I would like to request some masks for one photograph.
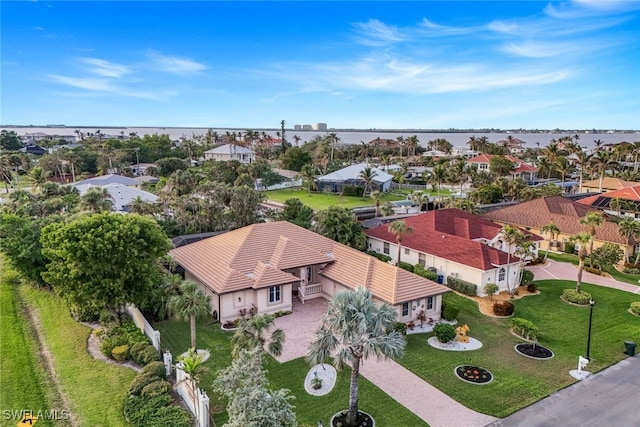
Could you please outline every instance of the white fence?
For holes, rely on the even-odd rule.
[[[209,427],[210,420],[209,399],[205,391],[198,388],[189,375],[183,371],[184,365],[180,361],[176,366],[176,375],[177,393],[181,396],[196,419],[196,427]]]
[[[156,330],[152,327],[144,316],[134,304],[128,304],[125,308],[125,312],[130,316],[135,324],[151,341],[153,345],[159,352],[161,351],[160,344],[160,332]]]

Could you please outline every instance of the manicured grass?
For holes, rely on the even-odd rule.
[[[291,403],[296,406],[295,410],[298,421],[302,424],[316,425],[318,420],[323,420],[324,425],[329,425],[330,416],[348,407],[348,398],[350,375],[348,370],[339,373],[335,388],[331,393],[321,397],[310,396],[304,389],[304,380],[310,368],[302,358],[281,364],[268,355],[264,361],[271,387],[275,389],[284,388],[291,390],[290,394],[297,398]],[[361,409],[373,415],[379,425],[425,426],[424,422],[361,376],[360,385],[359,404]],[[197,336],[198,348],[207,348],[211,350],[211,357],[204,365],[209,368],[209,372],[203,376],[200,386],[208,391],[212,402],[211,406],[225,403],[215,402],[216,397],[211,394],[211,386],[218,370],[231,364],[231,346],[229,340],[233,333],[220,330],[220,324],[206,325],[204,320],[197,323]],[[155,323],[154,327],[161,332],[162,346],[170,349],[173,355],[177,355],[185,351],[189,344],[190,339],[188,322],[184,321],[169,320]],[[227,420],[226,412],[213,416],[219,426]]]
[[[615,267],[609,265],[604,267],[603,271],[609,274],[616,280],[634,285],[640,285],[640,275],[630,274],[618,271]],[[579,263],[578,255],[563,253],[554,253],[550,252],[548,256],[552,260],[560,262],[568,262],[574,265],[578,265]],[[588,261],[586,261],[586,265],[588,266]]]
[[[0,411],[9,411],[31,410],[35,412],[56,409],[56,401],[50,389],[46,372],[37,357],[38,347],[36,337],[31,329],[17,295],[17,285],[9,283],[6,279],[10,273],[5,268],[0,281],[0,340],[0,377],[1,381],[0,394]],[[17,425],[18,419],[5,420],[5,413],[1,413],[0,425]],[[41,420],[38,425],[47,426],[53,426],[53,420]]]
[[[562,290],[576,286],[574,281],[538,281],[540,295],[527,297],[514,301],[515,308],[514,317],[521,317],[531,321],[543,331],[538,342],[556,353],[553,359],[545,361],[538,361],[518,355],[513,348],[516,344],[523,341],[509,332],[510,319],[499,319],[481,315],[474,301],[454,294],[446,294],[445,300],[460,306],[459,325],[467,324],[470,328],[469,336],[479,340],[484,344],[480,350],[466,352],[451,352],[434,349],[425,342],[430,335],[409,335],[407,353],[400,363],[458,401],[479,412],[499,417],[504,417],[574,382],[568,372],[576,367],[579,354],[585,356],[589,313],[589,308],[569,305],[559,300]],[[640,319],[626,312],[631,302],[640,300],[640,296],[625,292],[584,283],[583,289],[591,294],[596,302],[594,309],[589,371],[596,372],[625,358],[623,341],[627,339],[640,340]],[[452,370],[460,364],[473,364],[490,370],[494,376],[494,382],[481,386],[464,383],[456,378]]]
[[[91,329],[72,319],[64,302],[52,293],[23,285],[19,287],[20,295],[29,306],[38,310],[46,343],[53,357],[53,363],[64,393],[70,402],[71,410],[79,425],[86,426],[128,426],[123,415],[123,404],[128,388],[136,373],[130,369],[109,364],[95,359],[87,353],[87,339]]]
[[[338,206],[347,208],[351,208],[375,205],[375,200],[367,196],[365,198],[350,196],[343,196],[335,194],[312,192],[310,195],[305,189],[282,189],[263,192],[267,199],[277,202],[283,203],[290,198],[296,198],[300,199],[302,203],[310,207],[315,210],[325,210],[331,206]],[[381,199],[381,204],[390,201],[402,200],[407,197],[388,193],[384,193]]]

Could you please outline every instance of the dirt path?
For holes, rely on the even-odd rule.
[[[106,363],[125,367],[129,368],[137,372],[140,372],[142,368],[139,365],[132,361],[116,361],[105,356],[100,350],[100,339],[90,332],[87,342],[87,349],[89,353],[93,358],[106,362]],[[90,327],[92,331],[100,327],[100,324],[96,322],[79,322],[84,325]]]
[[[61,386],[60,380],[56,372],[53,361],[53,356],[46,343],[38,310],[34,308],[28,307],[25,303],[24,307],[31,327],[34,332],[38,342],[38,346],[40,350],[40,358],[45,362],[47,371],[50,379],[56,390],[56,392],[62,406],[61,411],[65,411],[69,416],[68,420],[58,421],[62,423],[68,422],[71,427],[82,427],[72,411],[69,400]],[[21,301],[24,305],[24,300]]]

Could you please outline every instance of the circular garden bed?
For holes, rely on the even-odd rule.
[[[355,426],[362,427],[374,427],[375,423],[374,419],[368,414],[362,411],[358,411],[358,415],[357,420]],[[347,426],[346,420],[348,412],[346,410],[338,413],[333,416],[330,422],[331,427],[340,427]]]
[[[455,368],[454,371],[457,377],[466,382],[474,384],[488,384],[493,380],[493,376],[491,372],[483,368],[472,365],[460,365]]]
[[[520,343],[515,346],[516,352],[526,357],[541,360],[547,360],[553,358],[554,354],[551,350],[537,344],[533,343]]]

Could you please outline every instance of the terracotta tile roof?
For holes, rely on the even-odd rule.
[[[620,198],[626,200],[636,201],[640,201],[640,185],[633,185],[635,186],[626,187],[621,189],[599,194],[582,199],[577,201],[578,203],[591,206],[595,201],[602,197],[610,199],[616,198]]]
[[[573,235],[586,230],[585,226],[580,224],[580,219],[590,212],[600,212],[599,210],[570,200],[560,196],[545,197],[488,212],[482,216],[494,221],[511,224],[520,227],[530,227],[540,229],[552,221],[558,226],[562,234]],[[596,240],[621,244],[627,244],[626,239],[621,236],[615,223],[606,220],[603,224],[596,228]]]
[[[605,176],[603,180],[603,184],[602,186],[603,190],[617,190],[638,185],[638,183],[636,182],[625,181],[619,178],[609,177]],[[600,183],[599,179],[583,182],[582,186],[585,187],[595,188],[599,188]]]
[[[295,282],[299,278],[283,270],[316,264],[325,266],[320,274],[352,289],[363,284],[371,289],[375,297],[393,304],[423,297],[437,295],[448,292],[448,288],[378,260],[371,256],[288,222],[281,221],[268,223],[255,224],[174,249],[170,253],[177,262],[201,282],[219,294],[245,289],[254,289]]]
[[[501,226],[483,218],[457,209],[445,209],[432,211],[405,219],[405,223],[413,228],[414,232],[404,236],[402,246],[420,252],[433,255],[461,264],[485,271],[493,269],[495,265],[507,265],[508,253],[474,240],[482,238],[489,240],[493,238],[502,230]],[[388,224],[366,230],[366,235],[396,244],[396,237],[388,231]],[[534,240],[542,240],[539,236],[531,235]],[[512,255],[510,261],[515,262],[519,259]]]
[[[522,160],[510,155],[503,156],[517,165],[517,167],[512,174],[518,174],[524,172],[537,172],[538,168],[535,167],[526,163]],[[482,154],[469,159],[465,162],[472,164],[489,164],[491,159],[497,155]]]

